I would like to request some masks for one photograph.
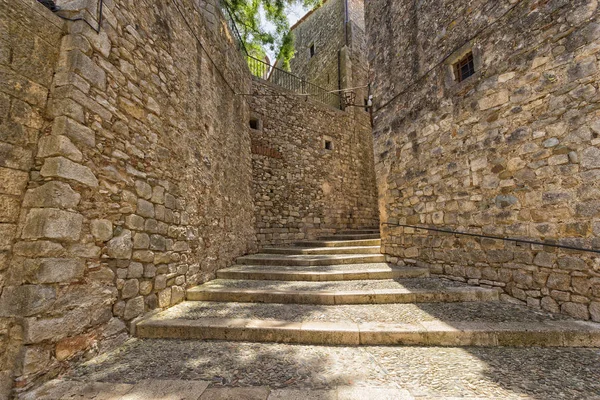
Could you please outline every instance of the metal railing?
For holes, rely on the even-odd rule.
[[[336,108],[340,108],[340,98],[338,92],[329,91],[321,87],[282,69],[267,63],[250,55],[246,55],[250,71],[254,76],[277,85],[287,90],[296,94],[303,95]]]
[[[528,239],[480,234],[458,231],[453,230],[420,225],[412,225],[396,223],[381,223],[384,225],[395,227],[409,228],[417,230],[422,230],[455,235],[489,239],[496,240],[533,245],[564,249],[600,254],[600,249],[586,248],[571,245],[545,241],[539,241]]]
[[[341,108],[340,94],[336,91],[331,91],[323,88],[291,73],[252,56],[248,52],[245,46],[240,32],[237,27],[234,16],[225,1],[221,0],[220,3],[228,26],[234,37],[239,49],[244,57],[246,58],[249,69],[252,75],[260,79],[270,82],[296,94],[305,96],[336,108]]]

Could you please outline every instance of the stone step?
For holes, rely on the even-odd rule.
[[[294,247],[272,248],[266,248],[262,249],[262,252],[268,254],[281,254],[300,255],[305,254],[309,255],[314,254],[314,255],[339,254],[381,254],[381,248],[378,244],[377,246],[363,246],[341,247],[327,247],[305,248]]]
[[[376,239],[380,239],[380,233],[374,234],[338,234],[319,237],[316,239],[321,241],[352,240],[361,240]]]
[[[298,266],[319,266],[345,264],[370,263],[385,262],[385,258],[382,254],[349,255],[288,255],[266,254],[258,254],[240,257],[235,261],[239,264],[246,265],[266,265],[275,266],[279,265]]]
[[[368,305],[344,305],[328,306],[196,302],[185,302],[138,323],[136,329],[136,335],[141,338],[158,338],[241,341],[344,345],[407,345],[430,346],[507,346],[570,347],[600,347],[600,324],[581,321],[531,310],[521,306],[497,302],[398,304]]]
[[[365,240],[342,240],[322,241],[318,240],[297,242],[293,244],[297,247],[313,247],[317,248],[322,247],[343,247],[366,246],[381,246],[381,239],[367,239]]]
[[[406,267],[400,267],[389,265],[385,263],[372,263],[370,264],[359,264],[337,265],[314,267],[282,266],[275,267],[251,265],[235,266],[217,271],[217,277],[221,279],[271,280],[280,281],[344,281],[374,279],[389,279],[406,278],[429,277],[429,270],[424,268]]]
[[[335,233],[337,236],[338,234],[345,235],[366,234],[379,234],[380,230],[376,228],[372,228],[374,229],[367,229],[347,230],[341,230]]]
[[[456,284],[435,279],[420,279],[400,281],[384,280],[337,282],[320,283],[316,282],[247,281],[243,280],[224,280],[218,279],[205,284],[188,290],[187,299],[191,301],[245,302],[291,304],[321,304],[325,305],[342,304],[372,304],[405,303],[458,302],[483,301],[499,301],[499,292],[495,290]]]

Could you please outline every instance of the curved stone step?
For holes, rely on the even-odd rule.
[[[453,287],[441,289],[382,289],[360,290],[333,290],[325,291],[303,290],[246,289],[234,288],[218,288],[207,286],[198,286],[187,291],[187,300],[194,301],[234,302],[263,303],[332,305],[337,304],[374,304],[452,302],[499,301],[499,292],[495,290],[475,287]]]
[[[528,346],[551,347],[600,347],[600,324],[561,318],[555,320],[548,316],[505,303],[466,303],[486,307],[493,304],[492,312],[485,312],[485,318],[465,314],[458,318],[449,311],[448,306],[462,307],[464,303],[450,303],[438,308],[439,316],[427,318],[422,313],[402,321],[377,321],[378,314],[371,310],[392,306],[386,305],[321,306],[295,305],[296,313],[284,315],[277,319],[278,309],[292,307],[288,305],[229,303],[186,302],[139,322],[136,327],[136,336],[143,338],[164,338],[317,344],[350,345],[409,345],[432,346]],[[434,311],[437,304],[418,305],[426,310],[426,315]],[[519,317],[504,319],[494,316],[493,311],[500,311],[500,316],[515,314]],[[242,308],[244,312],[223,312],[223,307]],[[409,310],[417,306],[400,304],[393,307]],[[332,306],[343,310],[334,315],[331,310]],[[355,318],[358,313],[363,318]],[[365,309],[354,314],[360,308]]]
[[[329,241],[319,240],[307,241],[295,242],[293,246],[300,247],[313,247],[317,248],[322,247],[343,247],[366,246],[381,246],[381,239],[365,239],[363,240],[333,240]]]
[[[406,278],[429,277],[429,270],[425,268],[390,266],[384,263],[373,263],[371,264],[359,264],[337,265],[314,267],[282,266],[275,267],[251,265],[239,265],[217,271],[217,277],[221,279],[273,280],[276,281],[342,281],[376,279],[387,279]]]
[[[308,248],[291,247],[273,248],[266,248],[262,249],[262,252],[268,254],[281,254],[300,255],[304,254],[309,255],[323,255],[346,254],[381,254],[381,247],[377,245],[375,246],[363,246],[341,247],[330,247]]]
[[[385,261],[385,257],[379,254],[353,255],[288,255],[266,254],[256,254],[247,256],[239,257],[236,262],[243,265],[269,265],[273,266],[280,265],[303,266],[321,266],[342,264],[372,263]]]

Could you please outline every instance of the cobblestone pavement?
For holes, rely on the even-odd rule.
[[[387,398],[383,390],[374,398],[375,387],[395,391],[391,398],[442,399],[452,398],[505,399],[600,399],[600,349],[540,348],[446,348],[424,347],[354,347],[314,346],[233,342],[217,342],[131,339],[119,349],[86,362],[70,373],[66,379],[88,382],[135,383],[146,379],[163,380],[208,381],[211,388],[265,387],[272,391],[269,399],[352,399]],[[341,396],[339,389],[363,388],[363,393],[373,393],[365,397]]]

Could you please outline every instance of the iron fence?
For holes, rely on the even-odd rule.
[[[250,72],[256,77],[277,85],[293,93],[301,95],[305,95],[310,98],[337,108],[340,108],[340,98],[338,92],[332,92],[310,82],[282,69],[271,65],[250,55],[246,55]]]

